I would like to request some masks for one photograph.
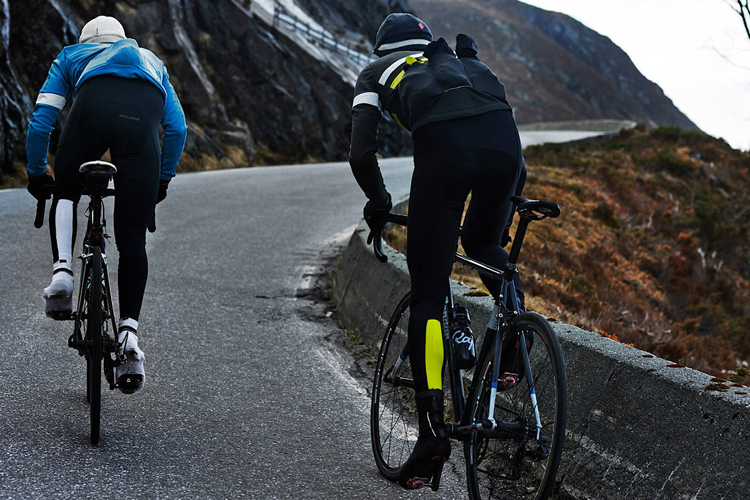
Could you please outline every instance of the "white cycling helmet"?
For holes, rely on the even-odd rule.
[[[118,20],[112,17],[106,16],[98,16],[90,21],[82,28],[78,43],[113,43],[126,38],[124,29]]]

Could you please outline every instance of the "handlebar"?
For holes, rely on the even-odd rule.
[[[560,216],[561,212],[559,205],[550,201],[529,199],[519,196],[513,196],[511,199],[514,205],[514,212],[518,212],[521,215],[522,223],[517,231],[514,246],[511,252],[512,262],[516,262],[520,248],[520,242],[523,241],[526,227],[531,220],[542,220],[546,218],[556,218]],[[383,226],[378,230],[372,230],[368,236],[367,243],[373,245],[373,249],[376,256],[381,263],[385,263],[389,260],[382,250],[382,232]],[[408,220],[408,216],[402,214],[390,213],[385,218],[386,222],[406,226]]]
[[[54,185],[43,185],[42,188],[43,192],[48,196],[42,199],[37,200],[36,212],[35,217],[34,223],[34,227],[38,229],[43,226],[46,206],[46,200],[51,199],[54,189]]]
[[[385,263],[389,260],[382,250],[382,231],[383,227],[381,227],[379,231],[371,230],[367,242],[368,244],[373,243],[373,249],[377,259],[382,263]],[[390,213],[386,217],[386,222],[404,226],[406,226],[408,221],[408,216],[402,214]]]
[[[46,199],[42,199],[37,201],[36,212],[34,223],[34,227],[38,229],[42,227],[44,222],[44,218],[46,209]],[[155,210],[148,224],[148,231],[153,234],[156,230],[156,225]]]

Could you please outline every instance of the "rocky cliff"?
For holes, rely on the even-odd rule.
[[[608,39],[566,15],[548,11],[514,0],[411,0],[411,4],[437,37],[442,35],[453,45],[457,33],[463,32],[475,38],[480,51],[479,57],[494,70],[505,84],[519,123],[609,118],[633,120],[650,126],[673,125],[689,130],[696,127],[664,94],[660,87],[643,76],[624,51]]]
[[[25,159],[25,132],[37,93],[53,60],[63,46],[76,43],[83,23],[98,15],[112,15],[120,20],[128,35],[163,59],[186,113],[190,127],[186,149],[180,165],[185,170],[316,160],[344,160],[349,150],[350,110],[356,64],[328,61],[306,40],[281,29],[273,17],[273,6],[285,13],[290,2],[219,0],[133,0],[114,2],[95,0],[31,0],[23,2],[0,0],[0,68],[0,150],[1,174],[22,176]],[[357,40],[367,41],[387,13],[387,6],[378,0],[340,1],[325,11],[323,2],[307,3],[322,15],[342,22],[337,34],[354,45]],[[408,138],[389,127],[384,133],[386,153],[407,152]],[[59,127],[53,135],[50,152],[54,151]],[[356,15],[362,9],[370,14],[366,18]],[[57,125],[62,124],[67,110],[63,111]]]

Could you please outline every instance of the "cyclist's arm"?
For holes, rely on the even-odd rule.
[[[181,105],[172,85],[169,81],[169,77],[165,68],[162,83],[166,92],[164,111],[161,124],[165,132],[165,136],[163,141],[161,157],[160,178],[163,181],[168,181],[175,176],[175,170],[184,148],[187,132],[187,126],[185,116]]]
[[[57,56],[50,69],[47,78],[38,95],[34,111],[27,130],[26,150],[27,154],[27,172],[29,176],[36,177],[46,173],[47,157],[51,132],[53,131],[58,115],[65,105],[71,92],[71,87],[66,71],[67,64],[64,51]]]
[[[349,161],[354,177],[368,199],[372,202],[375,207],[382,207],[388,204],[390,197],[385,187],[376,156],[378,149],[377,135],[378,127],[381,117],[381,103],[377,93],[369,89],[367,69],[366,67],[356,84],[352,110],[352,136],[349,157]]]

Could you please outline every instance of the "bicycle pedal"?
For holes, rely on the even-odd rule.
[[[116,383],[116,387],[119,388],[122,393],[127,394],[131,394],[137,391],[142,388],[143,384],[143,379],[144,377],[140,374],[124,374],[117,378]]]
[[[71,311],[63,310],[61,311],[47,311],[47,316],[54,320],[61,321],[72,320],[74,318]]]

